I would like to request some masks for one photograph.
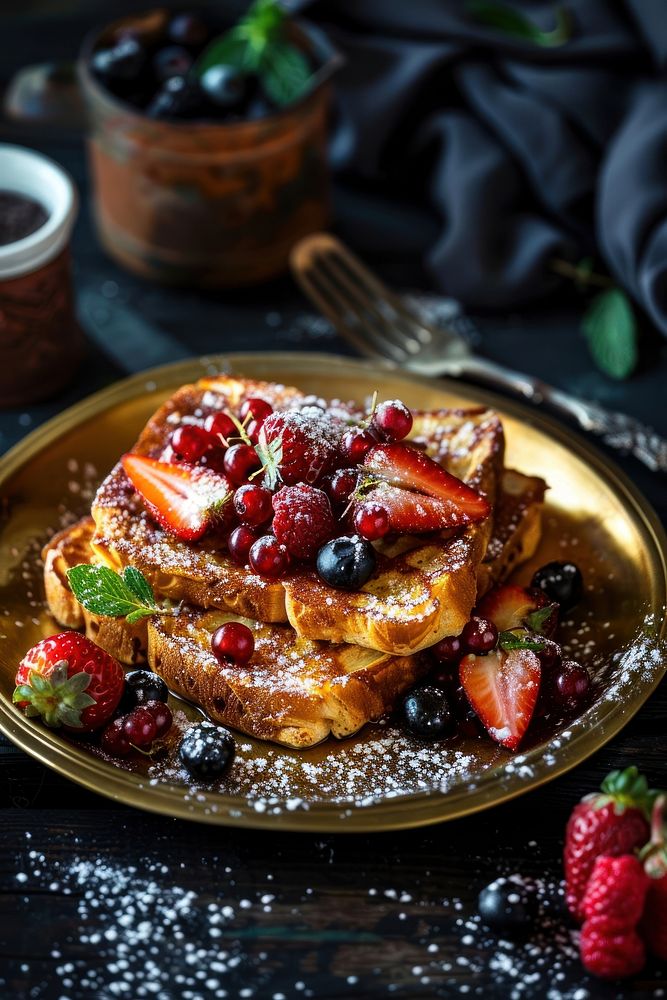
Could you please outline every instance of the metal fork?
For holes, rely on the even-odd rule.
[[[459,377],[509,391],[535,404],[543,404],[575,420],[583,430],[600,436],[607,445],[621,453],[630,453],[654,471],[667,472],[667,440],[631,416],[605,409],[596,404],[578,399],[535,378],[474,355],[466,342],[454,328],[435,327],[421,320],[337,239],[326,232],[303,238],[291,252],[291,265],[295,277],[306,294],[341,334],[363,354],[424,375]]]

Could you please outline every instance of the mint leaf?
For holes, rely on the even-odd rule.
[[[194,65],[193,71],[196,76],[201,78],[207,70],[214,66],[223,65],[231,66],[243,72],[252,72],[257,71],[259,64],[259,56],[247,39],[237,33],[237,29],[233,29],[229,32],[213,40],[206,48]]]
[[[284,106],[298,99],[307,89],[311,74],[308,61],[301,51],[288,42],[275,42],[265,48],[260,65],[260,74],[267,94],[277,105]]]
[[[467,7],[473,19],[480,23],[499,30],[512,37],[530,41],[542,47],[556,47],[562,45],[571,38],[571,19],[566,7],[556,7],[554,11],[555,25],[551,31],[543,31],[521,12],[494,0],[468,0]]]
[[[558,607],[557,603],[552,603],[529,614],[525,620],[525,623],[531,631],[541,635],[545,624],[551,617]]]
[[[627,378],[635,368],[637,361],[637,329],[635,315],[628,296],[617,286],[597,295],[591,303],[582,321],[581,328],[586,337],[591,355],[599,368],[610,377],[621,380]]]
[[[537,653],[545,648],[545,642],[538,639],[533,640],[524,638],[511,630],[507,630],[500,633],[498,640],[500,646],[504,651],[518,650],[529,650]]]
[[[68,570],[67,575],[71,589],[79,603],[92,613],[108,617],[126,617],[130,620],[135,621],[144,616],[166,612],[163,608],[158,607],[148,583],[140,572],[133,568],[122,577],[108,567],[80,564]]]

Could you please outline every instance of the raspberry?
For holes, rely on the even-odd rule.
[[[305,484],[295,486],[283,487],[273,498],[274,517],[273,522],[273,531],[276,537],[294,558],[307,561],[314,559],[322,545],[330,539],[335,532],[335,522],[328,497],[320,490]]]
[[[620,925],[630,929],[634,928],[641,917],[648,886],[648,880],[641,863],[634,855],[626,854],[619,856],[601,856],[596,859],[582,902],[582,909],[586,919],[604,917],[618,921]]]
[[[580,951],[582,963],[589,972],[598,977],[605,979],[612,979],[633,976],[640,972],[645,962],[645,951],[643,943],[635,931],[630,929],[618,930],[608,924],[604,918],[595,917],[586,921],[582,929],[580,941]]]
[[[278,468],[283,483],[288,486],[301,482],[313,484],[333,469],[335,465],[344,428],[339,420],[318,407],[308,406],[299,411],[287,411],[270,414],[263,423],[261,434],[269,445],[280,438],[282,445]]]

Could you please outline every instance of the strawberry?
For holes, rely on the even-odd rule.
[[[487,730],[492,739],[511,750],[517,749],[530,723],[538,698],[541,676],[540,662],[535,653],[526,649],[514,649],[506,652],[499,648],[485,655],[468,654],[459,663],[459,678],[469,702]]]
[[[286,485],[293,485],[300,482],[314,484],[329,472],[333,471],[338,456],[341,439],[345,428],[340,420],[316,406],[307,406],[300,410],[283,411],[270,414],[265,420],[260,430],[257,451],[267,472],[268,484],[272,487],[279,478]]]
[[[613,921],[607,921],[603,918],[592,918],[585,923],[582,929],[579,946],[582,963],[589,973],[603,979],[614,979],[636,975],[641,971],[645,963],[645,949],[642,941],[635,930],[620,929],[616,927]]]
[[[27,652],[20,664],[16,676],[13,700],[29,717],[41,716],[47,725],[53,727],[63,726],[77,732],[88,732],[99,728],[106,723],[115,711],[124,689],[124,670],[113,657],[83,635],[74,631],[68,631],[40,641]]]
[[[582,901],[581,908],[586,919],[580,936],[580,950],[582,961],[588,971],[601,978],[616,978],[634,975],[643,969],[645,958],[644,946],[636,931],[644,906],[649,880],[639,859],[633,854],[605,855],[596,858]]]
[[[551,603],[544,593],[538,589],[528,590],[517,585],[506,584],[495,588],[487,593],[479,604],[476,612],[479,616],[492,621],[500,632],[525,626],[545,636],[554,635],[558,622],[558,605]],[[551,608],[551,613],[546,612]]]
[[[573,810],[567,823],[564,851],[564,861],[567,906],[573,916],[581,922],[584,918],[582,900],[596,858],[602,854],[613,856],[631,853],[645,844],[649,837],[648,813],[655,794],[649,791],[646,779],[639,774],[636,766],[610,773],[602,784],[600,792],[585,797]]]
[[[333,537],[336,526],[329,499],[323,491],[303,483],[295,486],[284,486],[273,497],[273,508],[275,512],[272,524],[273,533],[277,539],[295,559],[308,560],[314,559],[322,545]]]
[[[456,509],[436,498],[392,486],[386,483],[382,483],[375,487],[363,492],[353,506],[353,520],[358,511],[372,503],[378,505],[386,511],[389,519],[389,530],[401,534],[420,534],[462,526],[468,523],[467,518]]]
[[[661,794],[654,804],[651,833],[651,841],[641,853],[640,857],[644,863],[644,868],[649,879],[649,884],[643,918],[640,927],[643,938],[652,954],[663,961],[667,961],[667,846],[665,842],[664,826],[663,822],[666,799]]]
[[[143,500],[154,519],[167,531],[184,541],[194,541],[201,538],[214,521],[223,529],[233,517],[231,502],[232,488],[226,478],[205,468],[171,464],[128,452],[121,460],[124,471]]]

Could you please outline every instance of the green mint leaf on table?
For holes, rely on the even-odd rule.
[[[545,624],[549,619],[557,606],[554,602],[529,614],[525,620],[526,624],[531,631],[541,635],[544,633],[542,631]]]
[[[627,378],[635,368],[638,354],[637,345],[637,327],[635,315],[628,297],[620,288],[614,287],[599,294],[592,301],[582,320],[582,330],[587,340],[590,352],[597,366],[608,376],[620,380]]]
[[[265,49],[260,68],[263,83],[269,97],[277,104],[281,106],[289,104],[299,98],[306,90],[310,76],[310,68],[307,60],[301,52],[291,44],[284,42],[277,42]]]
[[[467,8],[473,19],[480,23],[499,30],[505,34],[519,39],[526,40],[543,47],[557,47],[563,45],[570,39],[572,31],[570,15],[565,7],[559,6],[554,9],[555,25],[551,31],[543,31],[521,12],[505,4],[491,0],[468,0]]]
[[[72,592],[81,605],[92,613],[108,617],[126,617],[130,624],[143,617],[166,612],[157,605],[151,588],[143,575],[133,567],[128,567],[122,577],[108,567],[80,564],[68,570],[67,575]]]
[[[508,630],[500,633],[498,641],[500,646],[504,651],[519,650],[527,650],[535,652],[539,652],[544,649],[545,643],[538,638],[534,639],[525,638],[512,631]]]

